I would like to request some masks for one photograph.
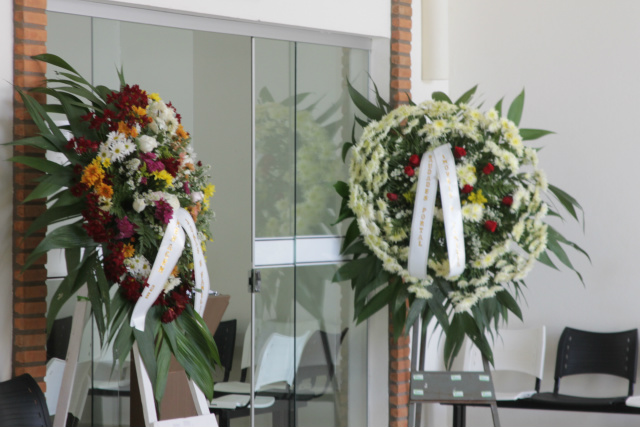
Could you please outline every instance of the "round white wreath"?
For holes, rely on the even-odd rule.
[[[431,298],[429,288],[435,277],[447,278],[453,289],[448,296],[457,312],[467,311],[482,299],[492,297],[508,282],[519,282],[528,274],[539,255],[545,250],[547,242],[547,226],[543,221],[549,209],[541,197],[547,189],[546,175],[539,169],[536,150],[524,146],[517,126],[494,109],[484,113],[465,104],[458,105],[443,101],[430,100],[420,104],[400,106],[365,128],[361,137],[352,150],[349,184],[350,193],[349,208],[353,211],[365,243],[382,262],[385,270],[401,277],[418,298]],[[426,280],[411,276],[407,269],[413,202],[416,190],[419,160],[423,153],[446,143],[451,144],[456,163],[462,210],[466,257],[465,272],[450,279],[440,200],[436,201]]]

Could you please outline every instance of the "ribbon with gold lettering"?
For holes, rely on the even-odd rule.
[[[449,143],[424,153],[421,160],[413,212],[410,239],[408,266],[409,273],[416,278],[425,279],[427,275],[427,266],[433,218],[438,184],[440,189],[448,256],[450,269],[449,278],[459,275],[464,271],[465,257],[463,228],[455,161]]]
[[[195,309],[201,315],[203,314],[209,292],[209,279],[201,246],[198,240],[196,227],[190,214],[185,209],[181,208],[175,212],[167,227],[149,276],[147,280],[149,286],[144,289],[133,310],[130,325],[139,330],[144,331],[146,314],[162,291],[165,285],[184,250],[186,238],[185,233],[189,238],[193,253],[196,284]]]

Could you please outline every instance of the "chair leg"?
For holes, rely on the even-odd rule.
[[[464,405],[453,405],[453,427],[465,427],[466,423],[466,406]]]

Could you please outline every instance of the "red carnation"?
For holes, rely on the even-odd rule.
[[[461,192],[465,194],[467,194],[471,193],[474,189],[474,187],[468,184],[465,184],[462,189]]]
[[[513,203],[513,198],[510,196],[506,196],[502,198],[502,204],[506,205],[507,206],[511,206]]]
[[[410,156],[409,161],[409,165],[413,167],[415,167],[419,166],[420,162],[420,157],[416,154],[414,154]]]
[[[487,163],[487,165],[483,168],[483,172],[486,176],[487,175],[491,174],[494,170],[495,169],[494,167],[491,163]]]
[[[410,177],[414,176],[415,172],[414,169],[410,166],[405,166],[404,171],[406,175]]]
[[[386,195],[389,200],[392,201],[397,201],[398,199],[398,195],[394,193],[388,192]]]
[[[492,232],[492,233],[496,231],[497,226],[497,222],[491,220],[487,220],[486,222],[485,220],[484,226],[488,231]]]
[[[466,156],[467,152],[466,151],[463,147],[456,146],[453,151],[454,157],[458,159],[463,157]]]

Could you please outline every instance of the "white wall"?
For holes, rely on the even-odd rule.
[[[541,163],[551,182],[569,192],[579,200],[586,212],[586,234],[571,221],[557,227],[587,250],[593,259],[592,265],[579,257],[574,258],[585,279],[585,286],[569,271],[558,273],[540,264],[529,277],[525,293],[524,324],[514,319],[508,326],[517,328],[547,324],[548,340],[543,390],[552,390],[555,354],[560,333],[565,326],[602,331],[629,329],[640,326],[640,289],[635,269],[640,227],[636,220],[636,211],[640,205],[634,191],[640,147],[635,126],[640,108],[637,100],[640,93],[640,58],[637,54],[640,41],[640,4],[632,1],[605,2],[589,0],[489,0],[483,1],[449,0],[450,88],[454,97],[478,83],[481,100],[492,106],[503,95],[509,101],[525,88],[527,93],[522,126],[553,130],[557,134],[542,139]],[[543,425],[622,426],[637,422],[634,416],[536,411],[500,410],[502,425],[535,426]],[[606,394],[625,394],[624,386],[610,378],[599,377],[569,384],[569,391],[592,390],[604,386]],[[476,426],[492,425],[488,410],[475,409],[467,414]],[[420,61],[417,54],[412,60],[416,69]]]
[[[11,373],[12,331],[13,297],[12,274],[12,197],[13,193],[12,166],[6,161],[12,155],[12,148],[0,146],[0,224],[6,224],[0,231],[0,342],[4,343],[0,347],[0,381],[10,378]],[[12,107],[13,60],[13,6],[11,1],[0,2],[0,58],[5,58],[0,63],[0,142],[10,141],[12,137],[12,122],[13,118]]]
[[[199,0],[183,0],[178,2],[174,0],[102,0],[103,3],[126,5],[139,5],[148,8],[171,11],[177,11],[197,15],[205,15],[235,20],[253,21],[342,33],[390,38],[390,8],[388,0],[325,0],[321,1],[299,0],[245,0],[223,1]]]

